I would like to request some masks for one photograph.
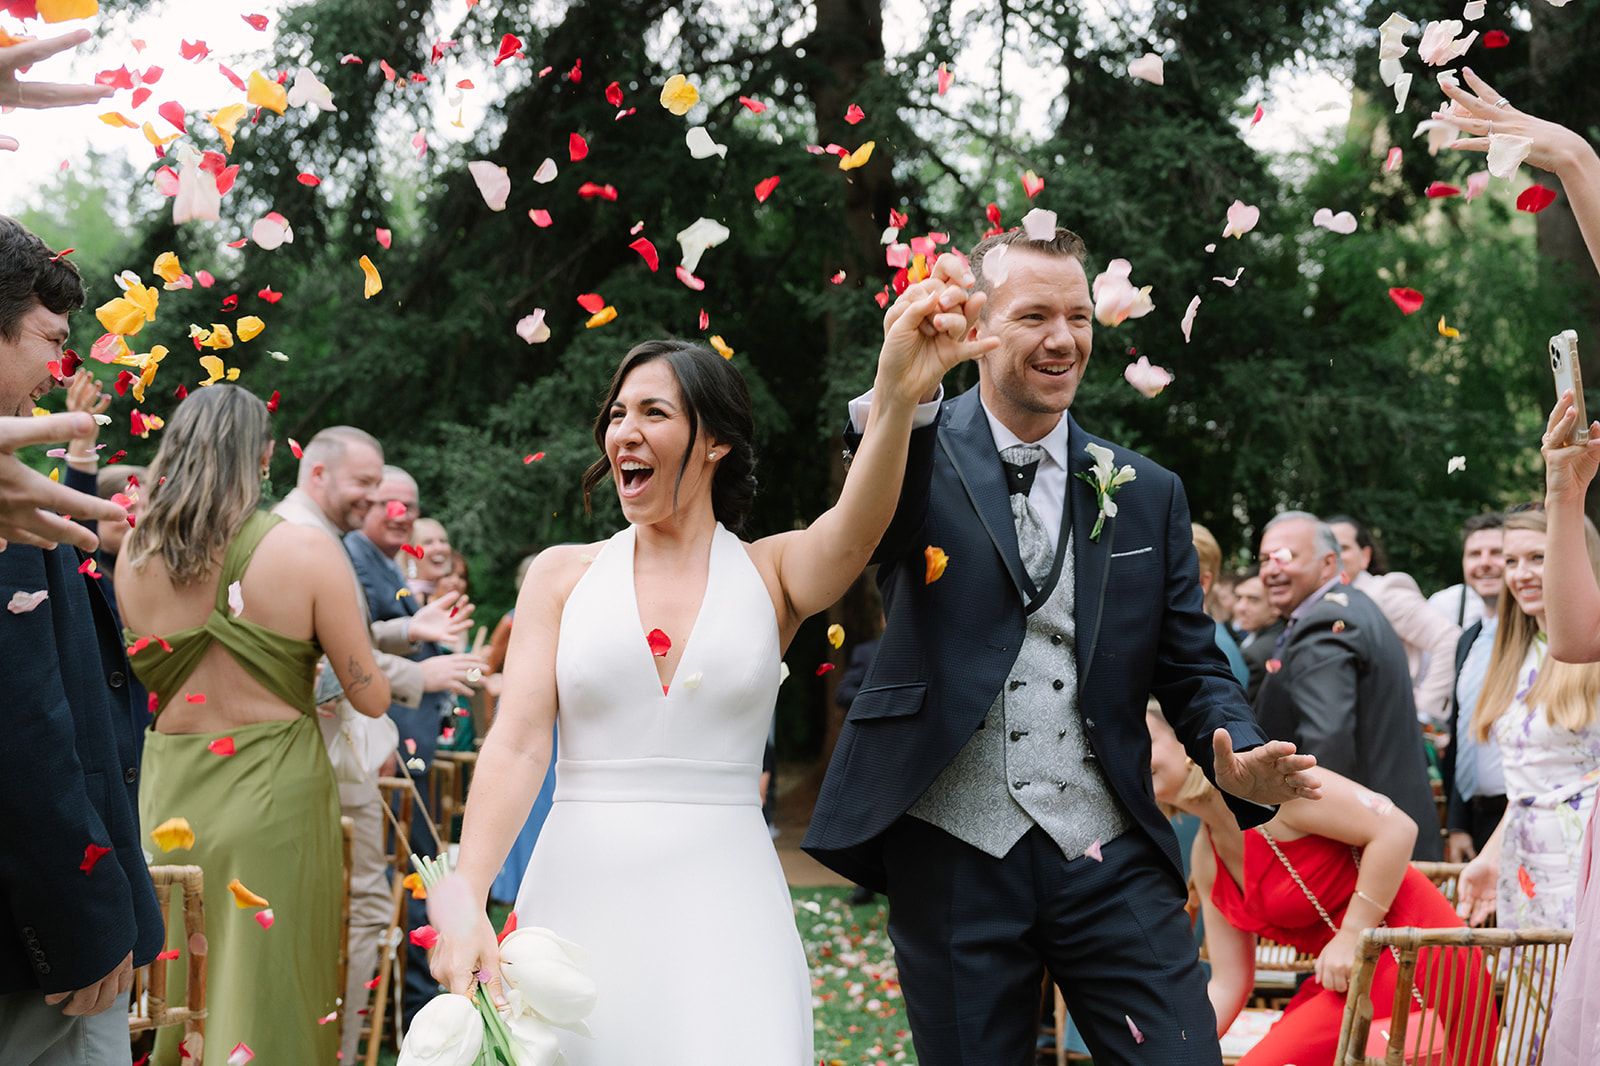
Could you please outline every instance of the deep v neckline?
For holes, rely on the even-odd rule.
[[[707,574],[700,604],[670,679],[663,682],[654,664],[655,656],[649,645],[648,635],[644,629],[637,591],[636,576],[637,529],[630,529],[627,582],[634,610],[635,622],[634,632],[636,641],[642,646],[651,676],[660,687],[662,700],[668,698],[692,646],[706,609],[713,580],[716,575],[718,541],[724,530],[719,521],[715,526],[708,550]]]

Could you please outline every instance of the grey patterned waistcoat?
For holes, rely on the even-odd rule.
[[[1051,837],[1069,861],[1081,857],[1092,843],[1110,841],[1132,826],[1133,821],[1109,786],[1087,740],[1078,707],[1075,648],[1073,540],[1066,536],[1060,573],[1045,602],[1029,614],[1023,644],[1010,675],[973,736],[908,812],[994,857],[1002,858],[1035,823]]]

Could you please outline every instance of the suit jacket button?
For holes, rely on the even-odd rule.
[[[108,686],[114,689],[119,689],[124,687],[126,683],[126,679],[125,675],[121,670],[111,672],[108,678]]]
[[[31,939],[36,937],[36,931],[34,927],[29,926],[25,926],[22,931],[25,938]]]
[[[1059,691],[1064,688],[1064,681],[1060,679],[1057,679],[1052,682],[1052,686],[1055,690]]]
[[[125,784],[132,785],[136,782],[138,775],[138,769],[134,767],[130,767],[124,770],[123,779]]]
[[[51,972],[51,968],[49,964],[45,962],[40,962],[37,967],[37,971],[42,975],[47,975]]]

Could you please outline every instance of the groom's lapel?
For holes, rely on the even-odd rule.
[[[984,527],[995,546],[1024,604],[1029,602],[1037,590],[1022,566],[1009,499],[1009,492],[990,428],[975,387],[950,404],[938,440],[968,495]]]
[[[1080,694],[1085,690],[1098,639],[1108,580],[1116,518],[1107,516],[1097,541],[1090,536],[1099,513],[1099,500],[1092,483],[1079,475],[1092,476],[1093,460],[1084,447],[1090,440],[1069,414],[1068,457],[1068,486],[1074,534],[1076,654]]]

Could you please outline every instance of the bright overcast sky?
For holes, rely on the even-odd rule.
[[[19,152],[0,152],[0,212],[15,212],[28,202],[32,188],[54,180],[62,168],[84,164],[89,148],[105,153],[123,152],[142,165],[154,152],[139,130],[108,126],[97,116],[113,110],[152,124],[161,135],[173,132],[154,112],[162,101],[177,99],[191,111],[212,110],[239,99],[239,93],[218,74],[219,61],[244,78],[264,62],[282,0],[169,0],[153,13],[128,20],[98,17],[64,27],[89,26],[98,35],[84,46],[36,66],[24,80],[87,82],[99,71],[127,65],[130,70],[159,66],[164,70],[149,100],[135,112],[126,90],[102,105],[42,111],[20,109],[0,116],[0,131],[22,142]],[[1347,122],[1350,100],[1348,88],[1326,73],[1288,72],[1276,76],[1269,85],[1268,119],[1246,133],[1246,141],[1262,151],[1283,151],[1302,147]],[[888,0],[885,31],[890,54],[919,40],[925,8],[920,0]],[[435,115],[429,139],[462,139],[484,112],[468,101],[467,129],[450,129],[446,115]],[[1043,131],[1055,93],[1032,94],[1041,103],[1020,117],[1028,132]],[[204,39],[213,53],[198,64],[179,57],[179,41]],[[1007,84],[1022,84],[1031,74],[1021,56],[1012,56],[1006,63]],[[438,28],[446,35],[467,8],[458,0],[439,6],[450,21]],[[241,18],[246,14],[264,14],[271,20],[265,33],[255,30]],[[29,22],[27,31],[47,37],[62,29]],[[1059,72],[1037,71],[1033,79],[1051,75],[1059,85]],[[18,31],[18,25],[0,18],[0,27]],[[462,67],[463,75],[476,75],[477,64]],[[990,78],[993,68],[987,64],[978,78]],[[134,51],[135,40],[144,41],[143,52]],[[979,50],[994,43],[974,42]],[[963,0],[964,9],[977,0]]]

